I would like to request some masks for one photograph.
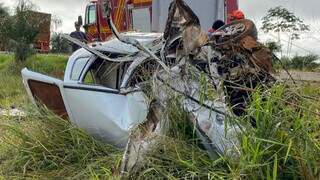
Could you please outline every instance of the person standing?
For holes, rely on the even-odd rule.
[[[73,32],[69,35],[73,38],[75,38],[82,42],[87,43],[88,43],[88,38],[86,34],[80,30],[81,26],[78,22],[75,22],[75,27],[76,31]],[[72,47],[72,51],[74,52],[79,49],[81,48],[81,47],[75,44],[73,44]]]

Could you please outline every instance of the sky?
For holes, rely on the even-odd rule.
[[[240,9],[243,10],[247,18],[253,20],[256,24],[258,28],[261,27],[261,18],[267,13],[268,9],[278,6],[283,6],[296,15],[300,17],[311,27],[311,31],[302,35],[302,39],[294,42],[293,52],[299,54],[305,54],[312,53],[320,55],[320,0],[239,0]],[[62,19],[63,25],[56,30],[60,32],[69,33],[74,30],[74,23],[79,15],[85,16],[84,15],[86,4],[91,0],[29,0],[34,3],[39,11],[49,13]],[[271,40],[275,41],[276,39],[274,34],[269,35],[263,34],[261,31],[259,37],[261,41]],[[16,2],[15,0],[0,0],[0,3],[2,3],[6,6],[12,9],[15,6]],[[281,36],[284,41],[289,38],[284,34]],[[200,2],[202,0],[196,0]],[[287,46],[285,43],[283,46]]]

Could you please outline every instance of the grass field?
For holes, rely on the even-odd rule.
[[[245,130],[239,138],[241,143],[239,150],[242,156],[233,158],[222,156],[217,159],[211,160],[206,153],[198,145],[197,139],[184,135],[193,132],[188,128],[181,128],[186,116],[179,107],[170,107],[169,117],[178,124],[172,131],[172,136],[164,137],[164,141],[159,142],[159,148],[147,154],[144,166],[129,176],[135,179],[260,179],[320,179],[320,87],[307,84],[302,84],[297,87],[292,85],[277,84],[267,92],[256,91],[253,97],[252,102],[248,110],[247,116],[229,120],[241,124]],[[12,60],[12,55],[0,55],[0,108],[8,109],[13,105],[29,113],[26,118],[0,117],[0,179],[21,179],[25,178],[38,179],[58,179],[62,178],[75,179],[100,179],[119,178],[119,169],[123,152],[108,145],[95,140],[82,131],[74,127],[67,122],[53,115],[44,108],[40,111],[29,102],[22,84],[19,72],[24,66],[36,71],[62,78],[65,65],[68,57],[53,55],[40,55],[32,57],[24,64],[16,65]],[[253,128],[248,122],[253,118],[257,121],[257,127]]]

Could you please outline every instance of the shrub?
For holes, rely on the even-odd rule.
[[[52,47],[51,52],[54,53],[70,53],[71,51],[71,47],[69,43],[66,39],[62,38],[61,33],[53,33],[51,40],[51,45]]]
[[[34,10],[34,5],[27,0],[20,0],[16,8],[14,16],[7,17],[3,25],[2,35],[8,38],[10,40],[5,44],[9,44],[12,48],[15,54],[15,61],[20,62],[25,61],[28,57],[34,53],[32,46],[32,44],[38,34],[39,30],[39,23],[33,18],[33,14],[31,10]]]

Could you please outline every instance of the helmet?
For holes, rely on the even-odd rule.
[[[238,20],[245,19],[245,17],[244,13],[240,10],[236,10],[232,12],[230,16],[230,19],[233,20]]]

